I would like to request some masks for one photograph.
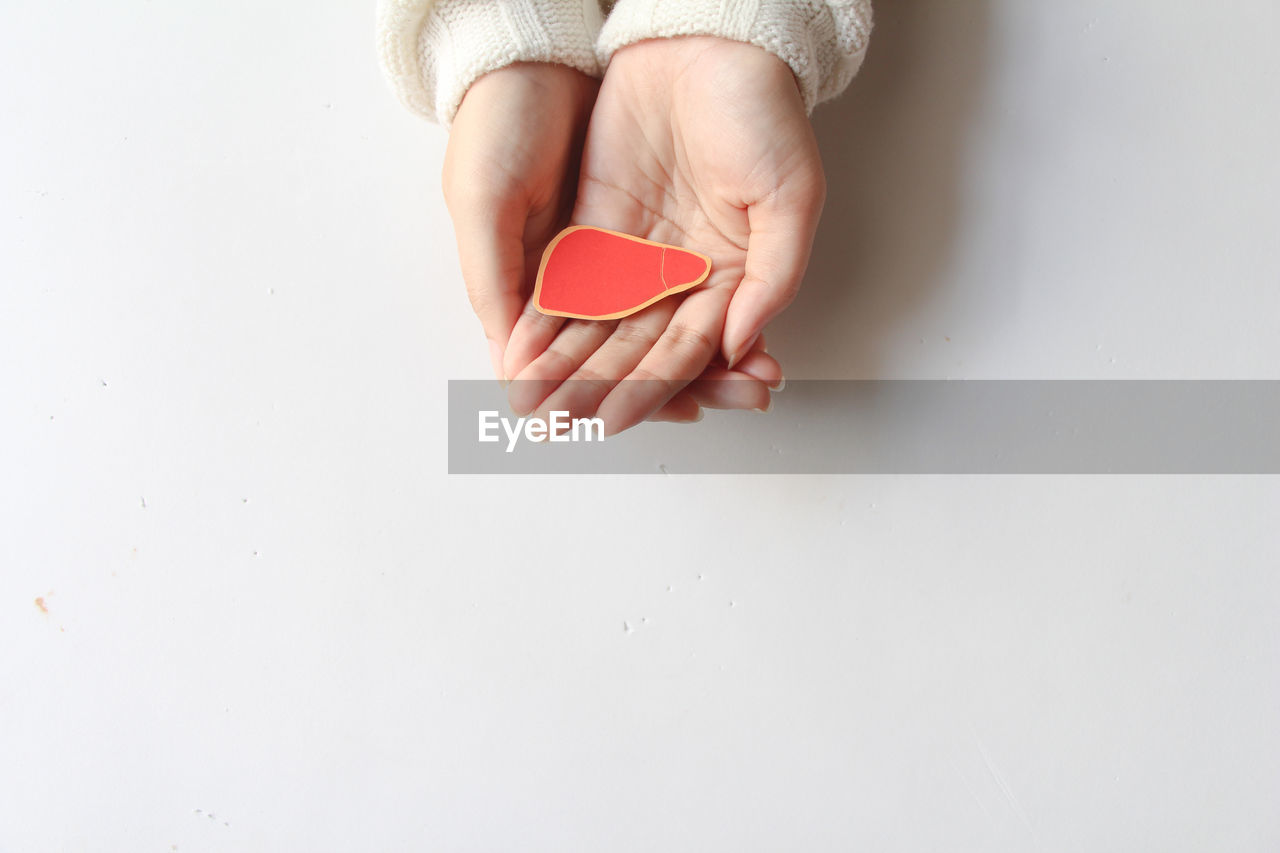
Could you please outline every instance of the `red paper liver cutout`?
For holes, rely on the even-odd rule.
[[[636,312],[665,297],[685,291],[702,283],[710,274],[711,260],[702,254],[620,233],[588,226],[575,226],[562,231],[550,244],[543,255],[534,292],[534,306],[543,314],[584,319],[617,319]]]

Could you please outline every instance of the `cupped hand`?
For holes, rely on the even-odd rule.
[[[461,268],[471,303],[488,339],[495,374],[501,380],[504,350],[528,297],[543,249],[569,219],[576,191],[583,138],[600,83],[567,65],[519,63],[485,74],[470,87],[454,119],[444,162],[443,185],[445,200],[454,223]]]
[[[586,140],[573,223],[603,227],[699,251],[713,258],[712,274],[703,286],[661,301],[629,317],[608,323],[548,317],[526,308],[513,329],[503,362],[506,375],[521,381],[511,400],[516,411],[559,410],[602,417],[611,435],[651,417],[678,419],[697,404],[738,408],[765,408],[771,386],[781,381],[780,367],[760,347],[760,330],[794,298],[806,268],[825,196],[825,183],[816,141],[795,78],[787,65],[759,47],[723,39],[699,37],[643,41],[615,53],[597,99]]]

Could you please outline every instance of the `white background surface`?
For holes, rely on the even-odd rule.
[[[446,136],[402,111],[381,81],[373,53],[373,12],[360,4],[13,4],[0,37],[0,431],[0,851],[407,850],[1274,850],[1280,847],[1280,485],[1274,477],[993,477],[449,479],[443,435],[445,380],[488,376],[487,352],[462,290],[437,177]],[[853,91],[816,113],[832,192],[809,281],[795,307],[770,329],[770,346],[791,377],[1280,378],[1279,8],[1270,0],[1029,3],[1024,0],[881,0],[873,52]],[[734,416],[713,414],[696,429],[731,431]],[[780,394],[772,418],[801,418]]]

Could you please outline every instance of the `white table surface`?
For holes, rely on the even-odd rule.
[[[488,377],[488,353],[464,295],[437,180],[446,135],[402,111],[381,79],[373,52],[373,11],[364,4],[14,3],[0,32],[0,736],[0,851],[1278,850],[1280,842],[1280,484],[1275,477],[783,477],[449,478],[443,428],[447,379]],[[793,378],[1280,378],[1280,53],[1280,8],[1271,0],[1030,3],[1025,0],[879,0],[879,27],[865,71],[846,96],[816,113],[832,191],[809,280],[794,308],[769,329],[770,347]],[[733,437],[730,416],[714,413],[698,427]],[[773,417],[803,418],[780,394]]]

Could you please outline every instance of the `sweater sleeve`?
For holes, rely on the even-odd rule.
[[[377,26],[378,50],[383,72],[402,103],[416,114],[449,126],[471,84],[484,74],[519,61],[566,64],[596,78],[602,74],[594,46],[603,20],[597,0],[379,0]]]
[[[717,36],[756,45],[774,54],[790,66],[799,83],[807,110],[841,93],[856,74],[864,58],[873,24],[871,0],[617,0],[596,45],[602,67],[606,67],[614,52],[630,44],[649,38],[700,35]]]

